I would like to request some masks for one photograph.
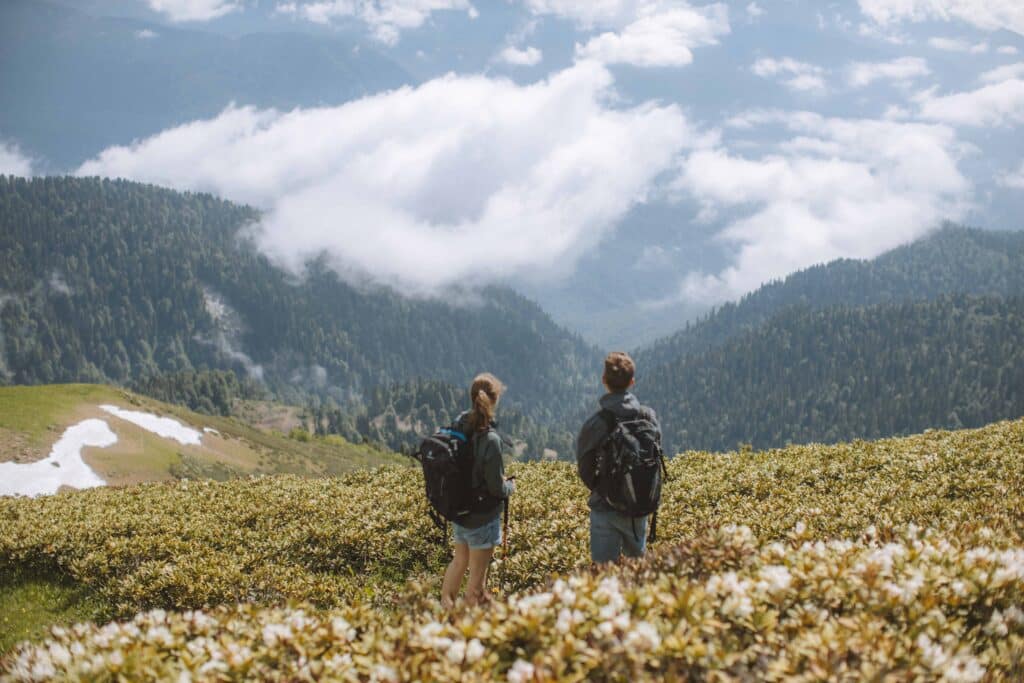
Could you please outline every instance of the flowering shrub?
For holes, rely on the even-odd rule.
[[[732,677],[783,679],[799,673],[809,678],[866,679],[915,677],[975,682],[987,677],[1012,679],[1024,674],[1024,549],[1003,550],[987,545],[984,533],[957,538],[910,526],[886,541],[869,534],[846,541],[802,541],[797,538],[760,545],[747,527],[730,526],[659,552],[645,563],[575,573],[537,589],[496,600],[489,608],[446,615],[417,593],[409,610],[380,611],[361,604],[323,612],[312,607],[267,608],[245,605],[179,613],[152,610],[123,623],[54,628],[49,642],[23,646],[6,661],[6,676],[13,680],[42,680],[56,675],[87,678],[179,678],[184,672],[199,680],[234,678],[305,680],[320,678],[357,681],[440,680],[486,681],[633,680],[704,678],[716,672]]]
[[[59,571],[94,587],[122,623],[55,629],[49,642],[19,647],[0,667],[14,681],[60,675],[89,678],[176,677],[184,671],[197,678],[333,678],[353,680],[507,679],[511,681],[705,677],[713,672],[739,677],[880,678],[1012,679],[1024,673],[1024,420],[969,431],[935,432],[903,439],[728,454],[686,453],[673,459],[659,522],[660,539],[648,560],[595,572],[587,568],[585,494],[571,466],[555,463],[516,466],[519,490],[514,498],[510,556],[497,559],[493,573],[504,594],[488,610],[442,615],[433,598],[446,553],[427,517],[418,471],[395,468],[325,480],[278,477],[221,483],[189,482],[79,492],[38,499],[0,499],[0,576],[7,570]]]

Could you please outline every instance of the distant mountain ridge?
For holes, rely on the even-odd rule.
[[[929,299],[948,294],[1001,295],[1024,295],[1024,232],[996,232],[948,225],[925,238],[885,253],[872,260],[842,259],[805,269],[763,286],[739,300],[722,305],[696,322],[638,351],[635,356],[642,367],[652,368],[685,355],[710,350],[743,333],[751,332],[787,307],[796,305],[823,308],[833,305],[856,306]]]

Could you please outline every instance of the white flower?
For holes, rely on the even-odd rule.
[[[71,652],[64,646],[57,643],[52,643],[49,648],[49,655],[52,661],[58,666],[65,667],[71,662]]]
[[[484,647],[479,639],[474,638],[469,643],[466,649],[466,661],[471,664],[476,662],[483,658],[486,652]]]
[[[554,598],[553,593],[543,592],[537,594],[525,597],[520,600],[517,606],[520,612],[525,614],[538,608],[546,608],[551,604]]]
[[[1012,605],[1006,610],[1005,615],[1006,619],[1018,623],[1016,624],[1024,625],[1024,610],[1021,610],[1017,605]]]
[[[272,647],[276,645],[280,642],[287,642],[293,638],[293,634],[289,626],[282,624],[272,624],[265,625],[262,631],[262,635],[265,642]]]
[[[510,683],[527,683],[533,680],[535,675],[535,669],[534,665],[519,658],[513,665],[508,672],[507,679]]]
[[[769,594],[781,593],[788,589],[792,581],[792,577],[789,571],[785,566],[780,565],[764,566],[759,573],[760,581],[758,584],[758,589]]]
[[[997,608],[992,614],[990,619],[983,630],[990,635],[1000,637],[1005,637],[1008,633],[1008,628],[1003,614]]]
[[[625,639],[626,646],[643,652],[651,651],[657,649],[661,644],[660,636],[656,628],[648,622],[644,621],[639,621],[634,626]]]
[[[396,683],[400,680],[397,671],[388,665],[379,664],[372,670],[371,681],[385,683]]]
[[[334,637],[344,642],[352,641],[356,636],[356,631],[348,621],[341,617],[333,617],[331,621],[331,630]]]
[[[447,651],[446,655],[449,661],[453,663],[460,663],[464,660],[466,655],[467,643],[462,640],[457,640],[452,642]]]
[[[944,669],[950,658],[939,644],[933,643],[927,635],[922,633],[917,637],[916,644],[921,653],[922,662],[933,672],[938,672]]]
[[[974,657],[964,654],[956,657],[950,662],[943,673],[943,679],[955,683],[975,683],[980,680],[985,676],[986,670]]]

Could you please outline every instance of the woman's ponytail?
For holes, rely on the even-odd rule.
[[[470,429],[473,433],[487,430],[490,426],[494,419],[497,404],[505,388],[503,384],[493,375],[489,373],[482,373],[473,380],[470,391],[472,406],[468,419]]]

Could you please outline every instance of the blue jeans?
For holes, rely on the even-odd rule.
[[[592,562],[599,564],[618,560],[623,554],[629,557],[642,557],[646,548],[648,517],[631,518],[613,511],[592,509],[590,513],[590,545]]]
[[[490,548],[500,545],[502,541],[502,518],[499,516],[477,528],[471,529],[452,522],[454,542],[468,545],[471,550],[478,550]]]

